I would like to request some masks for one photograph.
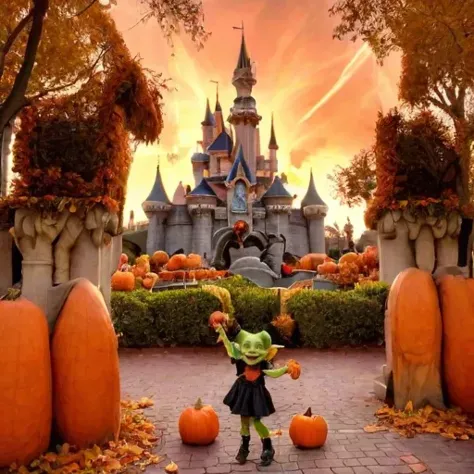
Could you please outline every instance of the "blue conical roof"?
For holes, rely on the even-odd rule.
[[[217,197],[215,193],[211,187],[208,183],[205,178],[202,178],[202,179],[199,185],[187,195],[190,196],[208,196]]]
[[[206,109],[205,116],[204,120],[200,123],[204,126],[215,126],[215,120],[214,116],[211,111],[210,106],[209,99],[207,99]]]
[[[313,177],[313,173],[311,168],[310,176],[310,180],[307,192],[301,203],[301,207],[303,208],[310,205],[321,205],[326,206],[326,204],[319,195],[316,189]]]
[[[168,197],[164,188],[161,176],[159,165],[157,165],[156,178],[152,190],[146,200],[146,201],[151,202],[159,202],[167,204],[172,204]]]
[[[233,141],[229,135],[226,131],[222,131],[216,138],[212,144],[208,147],[207,151],[224,152],[231,153],[233,146]]]
[[[274,179],[272,184],[262,197],[262,198],[281,197],[288,198],[292,198],[292,196],[285,188],[280,178],[281,177],[276,176]]]
[[[239,164],[241,165],[245,176],[249,182],[253,185],[257,182],[255,177],[248,166],[244,157],[242,145],[239,146],[237,153],[236,158],[230,171],[226,179],[227,183],[231,182],[238,177]]]

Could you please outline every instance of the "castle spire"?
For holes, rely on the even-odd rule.
[[[167,195],[163,184],[161,175],[159,161],[156,170],[156,175],[154,185],[150,193],[145,202],[146,203],[159,203],[167,205],[172,204]]]
[[[276,139],[274,127],[274,121],[273,114],[272,112],[271,123],[271,134],[268,148],[271,150],[278,150],[279,148]]]
[[[307,206],[314,206],[312,205],[321,206],[327,206],[318,193],[316,189],[314,181],[312,168],[311,167],[309,185],[306,194],[301,203],[301,207],[303,208]]]
[[[242,31],[241,44],[239,55],[236,68],[237,69],[249,68],[251,65],[250,59],[246,46],[244,30],[244,24],[242,20],[242,26],[240,27],[232,27],[235,29],[239,29]]]
[[[210,106],[209,99],[207,99],[206,109],[205,116],[204,120],[201,123],[202,126],[215,126],[215,120],[210,108]]]
[[[216,97],[215,112],[222,112],[221,103],[220,105],[219,96],[219,82],[214,80],[211,80],[212,83],[216,84]]]

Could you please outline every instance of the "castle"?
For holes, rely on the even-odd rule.
[[[171,201],[166,195],[158,165],[154,186],[142,205],[149,222],[146,241],[146,252],[151,255],[157,250],[165,250],[171,254],[181,248],[187,253],[193,252],[209,258],[213,255],[213,238],[220,229],[231,227],[236,221],[243,220],[247,222],[250,231],[260,231],[267,234],[285,235],[288,252],[300,256],[310,252],[325,252],[324,219],[328,208],[317,192],[311,171],[308,189],[300,208],[292,208],[294,198],[285,188],[284,183],[278,175],[277,143],[272,116],[271,125],[271,136],[268,148],[268,158],[261,154],[259,125],[262,117],[257,114],[256,101],[251,94],[256,82],[256,75],[247,50],[243,29],[241,47],[232,81],[238,93],[227,119],[230,126],[226,129],[222,108],[217,94],[214,114],[208,100],[202,125],[202,151],[194,153],[191,158],[195,187],[188,193],[180,182]]]

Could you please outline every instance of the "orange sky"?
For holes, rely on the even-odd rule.
[[[308,184],[309,170],[312,165],[318,191],[329,206],[328,225],[336,221],[341,225],[350,217],[358,234],[363,230],[363,209],[347,209],[331,198],[331,190],[326,177],[338,164],[344,165],[358,150],[371,145],[377,112],[396,105],[399,62],[395,57],[381,67],[377,66],[370,50],[362,44],[332,40],[334,21],[327,12],[332,0],[204,0],[206,27],[213,34],[200,52],[185,38],[176,38],[174,56],[153,20],[130,30],[143,13],[136,0],[121,0],[113,15],[131,50],[143,58],[144,65],[170,78],[175,91],[165,94],[165,127],[158,145],[137,148],[128,185],[127,214],[132,208],[138,220],[145,218],[140,206],[152,187],[158,155],[165,186],[170,200],[180,180],[193,185],[190,157],[196,148],[196,141],[201,139],[201,125],[207,96],[214,104],[215,86],[210,80],[219,81],[221,103],[226,116],[236,95],[231,80],[240,44],[240,32],[232,29],[243,20],[249,53],[257,68],[257,83],[253,91],[259,113],[263,118],[260,125],[262,149],[266,152],[270,129],[270,115],[274,111],[280,172],[284,170],[289,179],[288,189],[302,200]],[[169,163],[166,157],[172,151],[180,157],[176,163]]]

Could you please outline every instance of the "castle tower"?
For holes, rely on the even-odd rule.
[[[272,184],[262,197],[263,203],[266,209],[266,233],[279,235],[283,234],[288,241],[290,240],[290,216],[293,197],[285,188],[279,176],[275,176]]]
[[[277,143],[276,138],[274,127],[274,122],[273,115],[272,113],[271,124],[271,132],[269,144],[268,148],[269,148],[270,171],[272,175],[278,172],[278,168],[277,151],[279,148]]]
[[[249,224],[250,232],[252,229],[252,208],[253,204],[251,195],[257,182],[255,175],[251,170],[245,159],[243,145],[239,145],[234,162],[226,178],[227,196],[228,225],[231,226],[238,220],[244,220]]]
[[[223,114],[221,105],[219,99],[219,95],[218,90],[217,88],[216,95],[216,102],[214,116],[216,125],[215,130],[215,135],[216,137],[220,135],[221,133],[225,131],[225,128]]]
[[[145,201],[143,202],[142,207],[149,220],[149,225],[148,229],[146,250],[148,255],[151,255],[158,250],[165,250],[165,221],[171,209],[171,203],[167,195],[163,185],[159,165],[157,167],[155,182],[151,192]]]
[[[319,195],[316,189],[314,182],[312,169],[311,168],[309,185],[305,196],[302,201],[301,206],[304,215],[308,222],[308,230],[309,250],[313,253],[325,253],[324,219],[328,211],[328,207]]]
[[[245,158],[252,173],[256,176],[257,138],[256,129],[261,119],[257,112],[255,99],[251,96],[252,88],[257,82],[247,50],[245,40],[244,32],[242,27],[242,33],[241,46],[236,68],[234,71],[232,82],[236,89],[237,93],[237,97],[234,102],[228,121],[234,126],[236,134],[236,141],[242,145]]]
[[[193,230],[191,217],[188,212],[187,206],[185,189],[181,181],[177,187],[172,200],[172,207],[166,222],[166,251],[171,254],[182,248],[186,254],[191,252]]]
[[[205,115],[204,119],[201,123],[202,126],[203,140],[202,146],[204,151],[206,151],[208,146],[213,142],[214,138],[214,129],[216,124],[214,116],[211,111],[210,106],[209,99],[207,99]]]
[[[213,190],[204,177],[200,184],[186,196],[187,207],[192,219],[193,225],[191,251],[202,256],[207,255],[207,258],[211,258],[212,254],[213,214],[217,205],[217,197]]]
[[[208,153],[197,152],[192,155],[191,160],[193,171],[193,173],[195,184],[193,185],[198,186],[205,174],[205,172],[209,170],[210,162],[210,157]]]

